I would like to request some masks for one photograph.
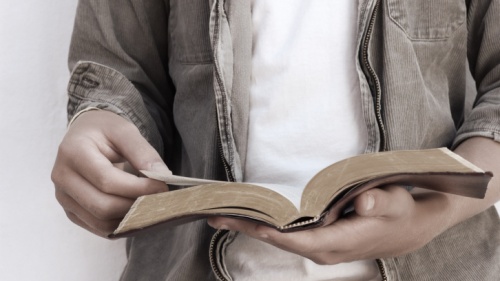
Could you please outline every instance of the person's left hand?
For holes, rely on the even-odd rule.
[[[281,233],[275,229],[252,222],[229,218],[219,217],[210,218],[208,222],[213,228],[239,231],[257,239],[264,241],[282,249],[306,257],[319,264],[334,264],[358,260],[399,256],[421,248],[439,234],[451,226],[446,211],[450,204],[449,196],[435,191],[413,196],[406,190],[398,186],[388,186],[383,188],[378,188],[367,191],[358,196],[354,201],[355,213],[339,220],[330,225],[313,229],[289,233]]]

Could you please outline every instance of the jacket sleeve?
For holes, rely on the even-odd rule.
[[[69,99],[68,106],[68,119],[71,119],[74,114],[88,107],[96,107],[112,111],[124,117],[135,124],[146,139],[163,155],[164,146],[173,144],[174,129],[172,115],[174,88],[168,74],[168,8],[162,0],[143,1],[139,0],[114,1],[110,0],[80,0],[77,9],[69,56],[69,66],[72,72],[68,88]]]
[[[476,136],[488,137],[500,142],[500,22],[498,16],[500,13],[500,0],[471,0],[466,2],[468,3],[468,56],[471,73],[476,82],[477,94],[473,107],[469,115],[465,119],[461,127],[459,128],[457,136],[454,142],[454,147],[468,138]]]

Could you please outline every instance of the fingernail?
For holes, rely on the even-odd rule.
[[[172,173],[170,169],[168,169],[168,168],[165,164],[160,162],[156,162],[156,163],[151,164],[150,170],[155,172],[160,173],[164,175],[172,175]]]
[[[375,202],[374,196],[372,194],[368,194],[367,196],[366,211],[371,211],[373,209]]]
[[[214,219],[208,219],[207,222],[209,226],[215,229],[228,230],[229,230],[228,226],[224,224],[220,225],[220,226],[214,221],[212,220]]]
[[[260,238],[265,239],[269,238],[269,235],[265,233],[263,233],[259,234],[259,236]]]

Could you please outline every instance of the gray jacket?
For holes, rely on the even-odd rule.
[[[80,0],[73,34],[69,63],[73,71],[69,85],[68,118],[86,107],[95,106],[116,112],[134,123],[153,146],[162,153],[166,162],[175,173],[203,178],[241,180],[246,151],[251,63],[252,29],[250,1],[210,0],[132,0],[116,2],[108,0]],[[469,137],[480,136],[500,140],[500,0],[359,0],[359,12],[357,46],[359,53],[357,68],[361,85],[362,107],[368,132],[368,152],[382,150],[415,149],[445,146],[453,148]],[[494,208],[490,209],[448,230],[423,248],[408,255],[378,260],[383,276],[386,280],[500,280],[500,232],[498,216]],[[224,277],[224,243],[231,239],[232,233],[219,233],[211,243],[213,232],[202,220],[172,228],[160,227],[129,239],[127,245],[128,262],[122,280],[214,280],[216,275]],[[474,100],[472,109],[467,108],[466,99]],[[466,78],[470,71],[476,84]]]

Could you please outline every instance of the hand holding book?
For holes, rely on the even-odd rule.
[[[361,194],[354,201],[355,211],[350,215],[331,224],[320,227],[299,231],[282,233],[274,228],[247,220],[243,220],[226,217],[213,217],[208,219],[208,224],[217,229],[224,229],[236,231],[275,246],[282,249],[305,257],[319,264],[334,264],[356,260],[373,259],[403,255],[423,246],[444,230],[446,225],[443,221],[443,203],[446,197],[443,193],[431,192],[432,196],[412,197],[409,192],[397,185],[390,185],[385,187],[371,189]]]
[[[370,189],[362,193],[354,199],[355,212],[331,224],[322,227],[289,233],[282,233],[271,227],[246,220],[239,220],[228,217],[209,218],[209,223],[216,228],[224,228],[237,231],[276,246],[287,251],[306,257],[320,264],[333,264],[363,259],[374,259],[399,256],[420,249],[436,237],[436,243],[452,243],[457,238],[452,235],[439,235],[454,226],[453,233],[466,232],[468,227],[482,225],[484,216],[491,216],[494,222],[498,217],[498,213],[492,205],[500,200],[499,195],[500,181],[498,177],[493,177],[490,182],[491,172],[484,173],[489,180],[487,194],[481,200],[445,193],[430,191],[411,195],[398,185],[392,185]],[[455,152],[475,164],[496,173],[500,173],[500,144],[494,140],[480,137],[465,140],[456,148]],[[422,250],[431,256],[435,248],[431,246]],[[481,237],[468,236],[470,243]],[[486,187],[486,184],[479,184],[472,189]],[[464,224],[459,223],[467,219],[471,221]],[[379,265],[390,266],[378,260]],[[453,241],[443,241],[445,237]],[[484,214],[474,217],[485,210]],[[454,189],[453,185],[446,190]]]

